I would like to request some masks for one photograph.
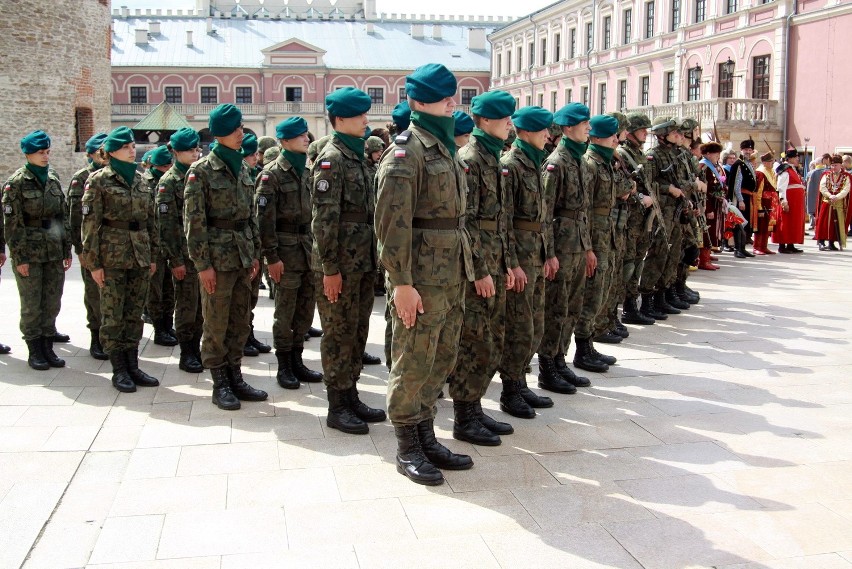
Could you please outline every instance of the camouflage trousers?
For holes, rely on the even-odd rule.
[[[23,339],[27,341],[43,337],[52,337],[56,332],[56,320],[61,307],[61,300],[64,287],[65,275],[61,260],[42,262],[29,262],[29,277],[23,277],[14,265],[12,269],[16,279],[20,300],[20,329],[23,335]]]
[[[205,368],[214,369],[230,365],[240,365],[244,347],[249,334],[249,321],[251,294],[250,269],[241,269],[233,271],[216,271],[216,286],[213,294],[208,294],[204,287],[200,287],[203,322],[203,331],[201,349],[202,363]]]
[[[173,285],[175,293],[175,309],[174,324],[178,342],[190,342],[202,337],[203,320],[200,291],[200,283],[198,275],[191,262],[186,265],[187,271],[183,280],[173,279]]]
[[[422,299],[425,314],[418,314],[413,328],[406,328],[393,305],[393,292],[389,291],[388,301],[393,325],[393,340],[391,348],[392,365],[388,377],[387,409],[390,420],[395,426],[416,424],[435,417],[437,400],[447,378],[456,365],[463,319],[466,283],[447,286],[432,286],[420,285],[416,287]]]
[[[266,267],[265,263],[261,262],[261,267],[255,279],[251,281],[251,305],[250,322],[253,323],[254,315],[254,309],[256,308],[259,298],[260,285],[264,272],[266,271]]]
[[[645,212],[642,206],[631,205],[628,223],[623,265],[623,277],[626,297],[635,297],[639,295],[639,285],[645,258],[651,244],[651,233],[645,230]]]
[[[521,262],[521,266],[527,277],[527,283],[523,291],[517,292],[510,290],[506,292],[506,328],[501,360],[498,368],[502,379],[520,381],[525,378],[526,370],[542,338],[544,327],[545,280],[541,266],[526,266]]]
[[[138,348],[142,336],[143,322],[141,318],[144,307],[144,302],[151,279],[150,268],[146,266],[129,269],[104,268],[104,285],[100,290],[100,301],[102,320],[99,336],[104,352],[108,354]]]
[[[594,251],[597,259],[597,266],[594,276],[587,278],[583,296],[583,306],[579,317],[574,328],[574,338],[587,339],[593,336],[595,320],[602,307],[610,285],[612,276],[612,251],[606,247],[601,247]]]
[[[674,237],[672,241],[672,246],[669,250],[669,254],[666,261],[665,270],[663,274],[663,280],[662,289],[668,288],[674,284],[676,280],[678,267],[683,256],[683,248],[686,243],[684,231],[688,231],[687,236],[692,232],[688,230],[689,224],[685,224],[675,223]]]
[[[384,339],[385,343],[384,345],[385,361],[389,369],[392,361],[391,351],[393,338],[393,320],[391,312],[391,302],[388,297],[386,304],[384,317],[386,323]],[[389,282],[385,282],[385,289],[388,293],[393,289]]]
[[[316,271],[314,275],[316,301],[323,331],[320,348],[325,385],[329,389],[348,390],[359,377],[363,366],[362,359],[367,340],[374,296],[374,271],[342,274],[342,291],[335,303],[331,303],[324,294],[323,281],[323,273]]]
[[[675,270],[681,255],[681,223],[668,221],[667,225],[669,232],[667,243],[663,231],[659,231],[651,237],[651,245],[644,263],[638,290],[643,294],[652,293],[663,288],[667,288],[665,276],[669,270]],[[664,212],[668,220],[673,220],[673,210]]]
[[[586,283],[585,271],[586,267],[586,252],[559,254],[560,267],[554,280],[545,282],[545,302],[544,329],[537,353],[542,356],[551,357],[566,353],[576,323],[582,309],[584,288]]]
[[[274,313],[272,329],[274,348],[278,350],[289,351],[295,348],[302,348],[304,344],[304,336],[308,331],[313,320],[315,305],[316,307],[314,276],[313,271],[284,271],[277,286],[274,302]]]
[[[618,231],[616,235],[615,244],[610,253],[610,266],[608,276],[608,283],[602,303],[593,327],[593,337],[614,329],[616,324],[616,308],[619,303],[623,302],[625,289],[623,277],[623,265],[626,236],[626,231]]]
[[[99,288],[93,279],[89,270],[81,267],[81,274],[84,285],[84,305],[86,310],[87,326],[90,330],[99,330],[101,323],[100,294]]]
[[[154,275],[151,276],[146,305],[147,313],[155,323],[164,318],[172,318],[175,308],[175,294],[171,272],[165,259],[161,257],[156,259],[157,269]]]
[[[449,389],[450,396],[455,401],[477,401],[483,397],[500,363],[505,333],[506,319],[506,302],[505,275],[492,275],[496,295],[489,298],[484,298],[476,294],[474,282],[470,282],[466,284],[463,322],[459,344],[459,353],[465,354],[465,358],[458,358]]]

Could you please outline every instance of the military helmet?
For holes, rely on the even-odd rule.
[[[562,128],[561,126],[554,123],[552,123],[548,129],[549,136],[553,137],[557,137],[562,135]]]
[[[630,133],[643,128],[651,128],[651,122],[647,115],[637,112],[631,112],[626,115],[626,119],[628,124],[627,129]]]
[[[281,150],[277,147],[272,147],[268,148],[264,151],[262,159],[262,163],[264,166],[276,160]]]
[[[697,121],[692,118],[686,118],[681,121],[679,129],[681,132],[683,134],[689,138],[692,138],[695,129],[699,126]]]
[[[384,141],[380,138],[376,136],[371,136],[367,138],[365,145],[365,153],[370,154],[377,151],[383,151],[385,147]]]
[[[606,113],[606,115],[615,118],[618,122],[618,130],[619,132],[623,131],[627,129],[628,125],[627,117],[622,113],[615,111]]]
[[[278,141],[274,138],[270,136],[263,136],[258,139],[258,150],[261,154],[265,153],[267,149],[278,146]]]
[[[318,155],[331,139],[331,135],[326,135],[310,143],[307,153],[309,160],[314,161],[318,156]]]
[[[506,147],[511,146],[517,138],[517,133],[516,131],[513,127],[509,132],[507,138],[504,143],[505,148]]]
[[[658,136],[665,136],[679,128],[679,121],[670,117],[656,117],[653,121],[652,125],[649,129],[650,132]]]

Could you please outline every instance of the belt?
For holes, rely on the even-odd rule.
[[[310,224],[299,224],[287,223],[281,220],[276,220],[276,231],[283,233],[306,234],[310,232]]]
[[[536,232],[540,232],[544,231],[545,226],[543,223],[524,220],[514,219],[513,222],[513,228],[527,231]]]
[[[496,231],[498,228],[498,224],[497,220],[485,219],[478,219],[477,224],[479,229],[484,230]]]
[[[425,230],[449,230],[464,229],[466,217],[464,215],[457,218],[433,218],[429,219],[425,218],[413,218],[412,221],[413,228]]]
[[[248,220],[234,220],[216,219],[208,218],[207,223],[208,227],[211,227],[224,230],[242,231],[248,226]]]
[[[342,212],[339,218],[341,222],[354,223],[362,223],[366,224],[373,225],[374,221],[373,219],[373,215],[365,212]]]
[[[592,209],[592,212],[596,215],[605,216],[609,216],[611,212],[612,208],[606,207],[597,207]]]
[[[54,219],[52,218],[40,218],[36,219],[26,219],[23,224],[27,227],[33,228],[50,229],[53,223]]]
[[[106,219],[102,219],[102,225],[108,227],[125,230],[132,231],[139,231],[141,228],[140,222],[136,221],[126,222]]]
[[[555,217],[559,217],[577,220],[581,220],[584,218],[584,214],[583,210],[575,209],[557,208],[554,213]]]

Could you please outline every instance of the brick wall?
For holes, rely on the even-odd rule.
[[[4,53],[4,63],[0,71],[0,152],[0,179],[4,179],[25,163],[19,144],[20,137],[33,130],[42,129],[52,138],[51,163],[65,186],[73,172],[85,164],[85,154],[77,151],[79,139],[110,128],[111,75],[110,71],[111,23],[109,2],[105,0],[57,0],[53,2],[38,0],[19,0],[15,2],[4,2],[0,8],[0,53]]]

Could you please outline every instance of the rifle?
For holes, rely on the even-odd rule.
[[[633,160],[628,151],[621,146],[616,149],[622,169],[630,179],[635,181],[637,185],[641,184],[652,201],[652,206],[645,211],[644,218],[644,225],[645,231],[651,233],[653,226],[653,220],[656,215],[659,221],[657,231],[662,230],[667,244],[669,241],[668,232],[665,226],[662,209],[651,188],[647,187],[644,177],[644,165],[638,164]],[[629,164],[632,169],[627,169]]]

